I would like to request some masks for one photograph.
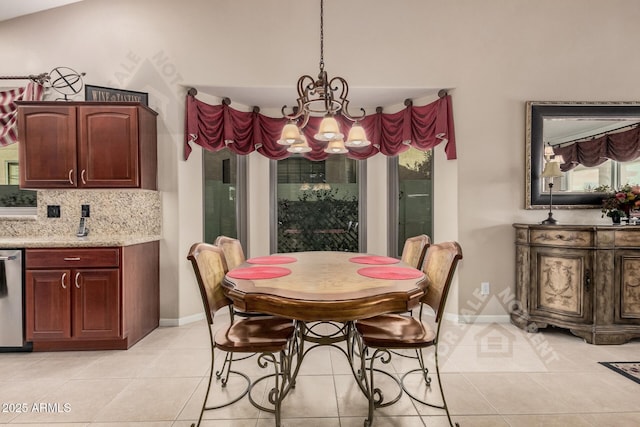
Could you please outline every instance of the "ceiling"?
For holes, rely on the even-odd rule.
[[[0,9],[0,21],[8,20],[17,17],[30,14],[49,9],[55,8],[83,0],[3,0]]]
[[[354,115],[359,115],[359,109],[364,108],[368,114],[374,113],[376,107],[381,106],[386,110],[390,107],[403,107],[404,99],[412,99],[416,105],[423,105],[425,101],[430,102],[436,97],[440,88],[410,87],[359,87],[349,86],[350,111]],[[250,107],[257,106],[264,110],[275,109],[279,110],[285,105],[291,107],[295,106],[297,96],[293,81],[291,87],[237,87],[200,85],[195,86],[198,92],[221,98],[226,97],[230,99],[232,103]],[[59,7],[84,0],[0,0],[3,4],[0,8],[0,22],[21,16]]]

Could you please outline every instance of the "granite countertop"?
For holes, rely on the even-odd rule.
[[[155,241],[161,240],[161,235],[156,235],[134,236],[129,235],[117,236],[110,236],[90,235],[81,238],[74,236],[40,236],[18,237],[0,237],[0,248],[37,248],[60,247],[103,247],[128,246]]]

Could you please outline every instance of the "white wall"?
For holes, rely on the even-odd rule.
[[[458,239],[465,254],[459,270],[458,304],[462,307],[482,281],[490,281],[494,293],[514,286],[513,222],[538,222],[545,217],[544,211],[524,211],[524,106],[526,100],[587,101],[639,101],[640,87],[637,83],[640,58],[634,54],[640,41],[637,23],[640,5],[636,0],[529,0],[397,0],[391,1],[327,0],[325,4],[325,60],[328,70],[348,79],[352,85],[367,87],[400,87],[451,88],[459,161],[446,161],[440,151],[436,158],[435,240]],[[197,314],[201,309],[189,265],[185,258],[189,245],[202,237],[200,156],[197,149],[186,163],[182,155],[185,86],[293,86],[299,75],[316,72],[318,60],[318,6],[316,1],[274,0],[134,0],[87,0],[65,7],[0,23],[0,75],[37,74],[62,65],[86,72],[85,83],[150,92],[151,106],[159,112],[159,182],[163,197],[164,240],[162,244],[161,316],[169,322]],[[250,251],[253,256],[268,252],[267,226],[252,208],[265,202],[266,190],[250,199]],[[603,222],[597,210],[574,210],[555,213],[560,222]],[[250,184],[264,190],[268,162],[253,155],[250,159]],[[369,234],[369,251],[386,249],[385,240]],[[369,176],[384,186],[375,170],[384,165],[381,159],[372,159]],[[383,197],[369,199],[370,208],[386,209]],[[384,215],[369,221],[369,229],[386,226]],[[505,312],[499,304],[483,315],[499,315]]]

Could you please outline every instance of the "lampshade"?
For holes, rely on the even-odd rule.
[[[325,149],[324,151],[327,153],[332,154],[343,154],[348,152],[342,139],[338,139],[336,140],[330,141],[328,145]]]
[[[551,161],[556,162],[560,164],[562,164],[564,163],[564,159],[562,155],[554,155],[551,159]]]
[[[302,141],[300,132],[298,128],[294,122],[288,122],[283,128],[280,139],[277,142],[282,145],[290,145],[295,143],[299,143]]]
[[[304,153],[309,152],[312,150],[309,146],[306,138],[304,134],[300,134],[300,142],[296,142],[292,144],[287,147],[287,151],[291,153]]]
[[[550,159],[554,154],[554,151],[552,146],[550,145],[545,145],[544,150],[544,156],[546,159]]]
[[[551,178],[560,177],[562,176],[562,172],[560,169],[560,163],[555,161],[551,161],[546,163],[543,171],[541,175],[540,176],[544,178]]]
[[[344,136],[340,131],[338,123],[336,119],[333,116],[329,115],[324,117],[320,124],[318,132],[314,137],[316,140],[323,141],[331,141],[337,139],[342,139]]]
[[[347,141],[345,142],[345,146],[350,147],[362,147],[367,146],[371,144],[369,140],[367,140],[366,134],[364,129],[357,121],[352,127],[348,135]]]

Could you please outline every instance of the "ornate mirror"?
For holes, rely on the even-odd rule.
[[[632,129],[637,129],[640,123],[640,103],[614,102],[591,103],[587,102],[539,102],[529,101],[526,105],[526,209],[542,209],[549,206],[548,182],[541,177],[544,166],[545,148],[552,151],[556,147],[566,147],[571,144],[590,141]],[[600,208],[603,193],[598,191],[603,185],[615,188],[625,183],[640,184],[640,159],[628,163],[602,159],[603,163],[593,168],[577,163],[560,178],[555,178],[553,190],[553,200],[554,208]]]

